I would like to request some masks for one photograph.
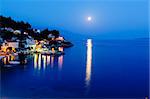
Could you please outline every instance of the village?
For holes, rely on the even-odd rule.
[[[56,30],[48,31],[50,30],[45,29],[43,33],[44,35],[42,35],[40,30],[36,29],[32,29],[31,33],[35,35],[34,36],[33,38],[27,31],[20,29],[16,29],[16,30],[10,27],[5,27],[3,26],[0,31],[1,31],[0,40],[0,65],[3,66],[9,64],[9,65],[14,64],[26,64],[27,62],[25,58],[26,55],[30,55],[35,53],[39,53],[43,55],[52,55],[56,56],[60,55],[64,55],[64,48],[73,46],[74,45],[70,42],[66,40],[65,40],[63,36],[60,36],[59,32]],[[43,36],[43,38],[41,37]]]

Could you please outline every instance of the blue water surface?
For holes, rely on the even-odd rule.
[[[10,68],[1,69],[1,97],[26,98],[56,98],[63,97],[68,98],[66,97],[82,98],[86,97],[97,98],[139,98],[143,99],[148,96],[149,90],[148,92],[149,76],[149,69],[148,42],[139,40],[96,40],[92,39],[89,45],[88,40],[77,41],[73,41],[74,45],[73,47],[65,49],[65,55],[61,56],[48,56],[37,54],[32,55],[28,57],[28,65],[21,65]]]

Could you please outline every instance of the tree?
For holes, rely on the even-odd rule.
[[[52,29],[51,34],[55,36],[55,38],[59,37],[60,34],[59,31],[55,30],[53,30]]]
[[[10,27],[11,28],[21,30],[19,29],[27,30],[31,28],[31,26],[27,21],[26,23],[22,21],[19,21],[17,22],[12,19],[10,18],[12,17],[6,17],[0,16],[0,27],[5,28],[6,27]]]
[[[12,32],[8,31],[4,31],[6,30],[2,31],[1,32],[1,37],[5,40],[11,40],[11,39],[14,35]]]

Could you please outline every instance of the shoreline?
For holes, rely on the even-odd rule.
[[[0,29],[1,30],[0,39],[0,56],[1,54],[8,55],[12,55],[16,54],[18,57],[20,53],[23,56],[34,53],[38,53],[50,55],[63,55],[65,54],[64,49],[67,48],[71,47],[74,45],[69,41],[64,38],[66,37],[61,36],[60,32],[57,30],[51,30],[45,29],[41,31],[41,30],[33,28],[32,27],[28,22],[19,21],[19,22],[14,20],[9,17],[0,16],[2,23],[2,25]],[[23,62],[24,64],[24,61]],[[20,63],[21,65],[21,62]]]

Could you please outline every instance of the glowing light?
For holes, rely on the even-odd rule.
[[[10,60],[15,60],[15,56],[11,55],[10,58],[11,56]]]
[[[54,48],[51,49],[53,54],[54,52],[55,54],[55,49]]]
[[[43,68],[45,71],[46,67],[46,56],[44,56],[46,55],[42,56],[43,62]]]
[[[59,37],[54,40],[64,41],[63,40],[65,39],[63,37]]]
[[[37,66],[38,57],[36,53],[34,56],[34,70],[35,68],[36,70]]]
[[[58,57],[58,65],[60,71],[62,69],[63,61],[63,55],[62,55]]]
[[[5,58],[7,57],[3,58],[3,61],[6,66],[7,62],[7,58]]]
[[[87,56],[86,69],[86,78],[85,79],[87,88],[90,84],[91,77],[91,73],[92,59],[92,41],[93,40],[89,39],[87,41]]]
[[[90,17],[89,15],[87,18],[88,21],[91,21],[92,19],[91,15]]]
[[[47,56],[47,63],[49,66],[50,62],[50,56]]]
[[[41,54],[39,54],[38,61],[38,68],[40,71],[41,67]]]
[[[51,66],[53,69],[54,61],[54,56],[52,56],[51,59]]]
[[[63,47],[59,47],[59,49],[58,47],[59,51],[63,51]]]
[[[145,97],[145,99],[148,99],[148,97]]]
[[[13,55],[6,55],[2,60],[5,65],[9,63],[10,61],[15,60],[15,56]]]
[[[42,45],[41,44],[37,44],[36,47],[35,47],[37,52],[42,52],[43,50],[42,49]]]

